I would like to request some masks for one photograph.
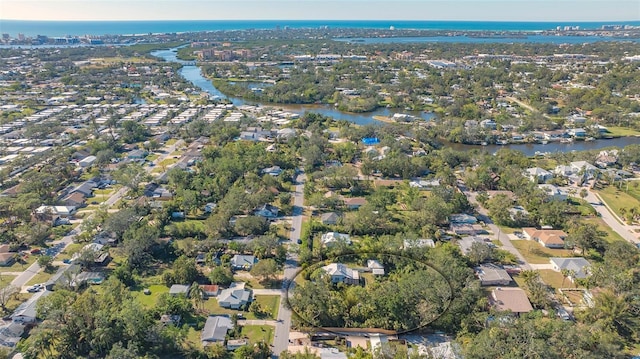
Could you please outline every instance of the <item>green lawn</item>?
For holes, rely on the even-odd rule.
[[[158,154],[152,153],[153,154],[149,154],[145,159],[148,161],[151,161],[152,162],[156,160],[159,156]]]
[[[58,260],[62,261],[66,259],[71,259],[72,256],[76,253],[80,251],[84,246],[83,244],[77,243],[72,243],[67,246],[65,250],[60,253],[56,258],[56,260]]]
[[[27,286],[30,286],[41,283],[45,283],[53,276],[54,272],[50,273],[48,273],[43,270],[42,270],[36,274],[31,280],[26,283]]]
[[[598,217],[594,218],[591,218],[584,220],[589,223],[594,223],[598,225],[598,229],[606,233],[605,240],[610,243],[616,241],[626,241],[622,237],[609,226],[605,223],[603,219]]]
[[[171,146],[177,142],[178,140],[174,138],[170,138],[172,139],[167,140],[165,144],[165,146],[169,147],[170,146]]]
[[[638,131],[634,129],[623,127],[611,127],[607,126],[608,134],[609,135],[614,137],[633,136],[638,136],[640,135],[640,131]]]
[[[158,300],[159,295],[163,293],[169,293],[169,288],[163,285],[152,285],[147,288],[152,292],[148,295],[143,294],[143,289],[133,292],[133,297],[137,299],[141,304],[147,308],[151,308],[155,306]]]
[[[166,158],[158,163],[157,166],[161,168],[164,167],[169,167],[169,166],[174,164],[179,161],[178,160],[177,158],[168,157],[170,158]]]
[[[277,319],[278,317],[279,306],[281,297],[274,295],[256,295],[254,300],[260,304],[264,312],[270,313],[269,317],[272,319]]]
[[[561,249],[551,249],[543,247],[538,242],[527,240],[512,241],[512,243],[525,258],[529,263],[536,264],[549,264],[549,257],[569,257],[574,256],[573,250]]]
[[[621,215],[621,209],[629,210],[628,209],[640,206],[640,202],[637,197],[632,196],[637,190],[636,188],[630,187],[630,193],[626,193],[613,186],[609,186],[597,192],[610,208],[620,217],[624,219],[624,216]]]
[[[540,276],[544,283],[551,286],[555,289],[561,288],[572,287],[574,286],[572,282],[568,279],[565,280],[562,274],[553,270],[546,269],[544,270],[539,270]],[[564,279],[564,284],[563,282]]]
[[[275,280],[268,282],[261,282],[255,278],[251,277],[239,276],[234,276],[234,281],[241,282],[245,282],[247,287],[253,289],[277,289],[281,288],[281,281]],[[278,275],[282,275],[282,272],[279,272]]]
[[[241,336],[249,339],[250,344],[254,344],[260,342],[271,343],[273,339],[274,333],[274,327],[266,325],[264,326],[251,325],[247,325],[242,327]]]
[[[0,272],[22,272],[25,270],[32,264],[36,261],[37,257],[37,256],[28,254],[30,255],[23,257],[22,261],[16,261],[13,265],[5,267],[0,267]]]

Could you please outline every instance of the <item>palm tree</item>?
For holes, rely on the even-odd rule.
[[[196,308],[201,310],[204,302],[204,299],[205,293],[202,287],[199,286],[197,282],[193,282],[189,291],[189,295],[191,299],[193,299]]]
[[[564,285],[566,278],[570,276],[569,271],[568,269],[564,268],[562,269],[561,270],[561,274],[563,275],[563,279],[561,287],[564,287]]]

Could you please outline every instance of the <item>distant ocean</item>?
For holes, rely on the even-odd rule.
[[[211,21],[207,20],[195,21],[38,21],[0,20],[0,33],[7,33],[14,37],[20,34],[32,37],[39,35],[44,35],[53,37],[70,35],[74,36],[91,35],[114,35],[210,31],[231,30],[291,28],[318,28],[326,26],[330,28],[355,28],[388,29],[392,26],[396,29],[449,30],[488,30],[523,31],[549,30],[554,29],[558,26],[580,26],[580,29],[598,29],[605,25],[618,24],[640,26],[640,21],[630,22],[501,22],[463,21],[387,21],[380,20],[372,21],[356,20],[352,21],[320,20],[299,21],[283,20]]]

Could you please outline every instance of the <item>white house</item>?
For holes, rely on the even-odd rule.
[[[371,259],[367,261],[367,268],[371,271],[373,275],[384,275],[385,271],[384,266],[377,260],[373,260]]]
[[[252,296],[252,291],[245,288],[245,283],[241,282],[233,282],[230,287],[221,291],[218,295],[218,303],[222,308],[239,309],[242,307],[247,305],[251,300]]]
[[[351,243],[350,237],[348,234],[344,234],[336,232],[327,232],[322,235],[321,239],[321,243],[326,246],[329,245],[340,242],[344,242],[345,244],[350,245]]]
[[[321,268],[330,276],[333,283],[339,283],[341,282],[347,284],[359,284],[359,271],[352,269],[341,263],[332,263]]]
[[[530,168],[526,169],[526,173],[528,178],[533,182],[538,183],[544,183],[553,178],[553,174],[550,172],[544,169],[537,167],[532,167],[534,168]]]
[[[95,156],[88,156],[78,162],[78,165],[83,168],[90,167],[96,161],[97,157]]]
[[[542,184],[538,185],[538,187],[554,200],[566,201],[568,197],[568,193],[565,191],[554,185],[548,184]]]

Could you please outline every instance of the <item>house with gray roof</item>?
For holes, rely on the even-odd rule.
[[[480,279],[481,285],[486,286],[509,285],[512,281],[511,276],[502,268],[496,265],[492,264],[483,264],[475,268],[475,272],[478,278]]]
[[[222,343],[225,341],[227,332],[233,329],[233,324],[230,317],[221,315],[217,315],[215,316],[209,316],[207,319],[201,334],[201,341],[203,346],[211,345],[218,343]]]
[[[340,263],[332,263],[322,267],[322,269],[326,274],[330,276],[333,283],[339,283],[341,282],[347,284],[359,284],[359,279],[360,279],[358,271],[348,267],[344,264]]]
[[[252,296],[252,291],[245,288],[245,283],[241,282],[232,283],[230,287],[221,291],[218,295],[218,303],[221,307],[226,308],[235,309],[239,309],[244,306],[251,302]]]
[[[241,255],[235,254],[230,261],[232,269],[250,270],[254,264],[258,261],[256,257],[252,255]]]
[[[565,269],[573,273],[568,277],[573,283],[575,279],[581,279],[586,278],[589,274],[589,269],[592,265],[587,260],[581,257],[573,257],[567,258],[555,257],[550,258],[550,262],[552,265],[554,271],[561,272]]]
[[[190,288],[190,285],[175,284],[170,287],[169,294],[173,296],[176,296],[181,294],[185,296],[186,297],[188,297],[189,292]]]

